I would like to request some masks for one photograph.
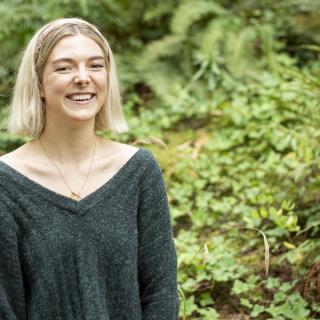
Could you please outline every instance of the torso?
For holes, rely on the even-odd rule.
[[[46,188],[62,195],[70,197],[70,192],[60,176],[56,168],[42,154],[31,152],[32,148],[26,144],[17,149],[0,157],[0,161],[2,161],[17,171]],[[96,153],[90,174],[81,194],[81,199],[95,191],[113,177],[119,170],[138,150],[138,148],[125,144],[120,143],[102,138],[99,139],[100,148],[96,150]],[[63,173],[64,178],[67,182],[73,191],[78,192],[83,183],[89,168],[88,164],[79,170],[72,168],[59,168]]]

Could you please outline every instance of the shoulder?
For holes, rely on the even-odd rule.
[[[11,166],[15,167],[17,166],[18,168],[20,163],[21,165],[22,161],[23,160],[24,160],[29,156],[28,152],[25,152],[27,148],[28,142],[20,147],[10,152],[3,154],[5,155],[0,156],[0,161],[1,161]]]
[[[139,151],[139,148],[131,145],[117,142],[113,142],[115,145],[116,149],[122,157],[130,159],[133,155]]]
[[[22,158],[18,156],[16,150],[9,152],[1,156],[0,157],[0,162],[1,162],[8,165],[13,168],[18,168],[19,166],[19,159],[21,159]]]
[[[0,161],[4,162],[5,163],[11,162],[12,154],[14,152],[9,152],[11,153],[2,154],[4,155],[0,156]]]
[[[127,162],[132,158],[136,158],[136,154],[139,152],[139,148],[126,144],[110,140],[102,139],[99,143],[101,147],[99,153],[97,156],[97,160],[104,166],[110,167],[111,166],[115,168],[115,169],[119,169]]]
[[[144,177],[148,180],[155,176],[158,180],[162,175],[162,171],[158,162],[154,154],[148,149],[144,147],[137,147],[130,145],[109,140],[108,139],[109,148],[111,144],[116,161],[120,166],[131,160],[133,166],[139,171],[141,172]]]
[[[129,160],[134,157],[146,164],[148,163],[152,163],[156,162],[155,158],[152,153],[152,152],[147,149],[143,147],[138,147],[131,145],[110,140],[103,140],[103,150],[101,156],[105,158],[114,157],[121,162],[125,162]]]

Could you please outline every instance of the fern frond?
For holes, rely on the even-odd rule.
[[[270,25],[249,25],[244,21],[238,17],[228,16],[213,19],[209,22],[200,39],[199,44],[199,52],[213,61],[219,63],[225,64],[234,75],[238,76],[254,72],[262,66],[262,63],[271,65],[274,49],[274,39],[273,30]],[[266,59],[260,59],[262,54]],[[259,55],[256,54],[259,48]]]
[[[175,71],[172,63],[166,62],[155,62],[146,69],[142,75],[145,82],[152,90],[156,95],[159,98],[166,104],[172,103],[172,96],[175,94],[178,87],[181,88],[185,81],[184,77],[176,69]]]
[[[230,32],[230,30],[235,23],[233,17],[218,17],[220,18],[213,19],[209,22],[207,27],[203,30],[202,35],[199,39],[199,47],[201,52],[206,55],[217,56],[221,50],[221,43],[225,40],[226,34]]]
[[[159,18],[167,14],[169,14],[173,11],[175,6],[172,0],[162,0],[162,1],[154,5],[150,8],[147,9],[143,16],[143,20],[147,22],[157,18]]]
[[[233,34],[234,36],[235,37],[231,40],[235,40],[229,43],[233,43],[232,47],[230,51],[231,53],[232,51],[231,59],[232,57],[232,64],[236,64],[240,62],[240,59],[243,55],[243,53],[247,53],[251,51],[252,51],[252,49],[253,43],[257,35],[256,29],[254,27],[250,26],[246,26],[237,34]]]
[[[130,87],[135,84],[143,81],[141,74],[138,69],[138,66],[140,58],[140,53],[135,52],[130,50],[126,50],[126,51],[120,54],[115,54],[115,58],[117,66],[118,73],[119,79],[121,85],[121,89],[127,90]]]
[[[181,49],[184,39],[184,37],[175,35],[170,35],[158,40],[153,42],[148,45],[142,54],[141,63],[142,66],[147,66],[154,61],[158,60],[160,58],[174,56]]]
[[[274,28],[270,25],[265,24],[267,25],[260,25],[258,29],[260,39],[261,37],[262,43],[262,47],[263,53],[267,59],[269,64],[271,65],[273,63],[272,59],[275,51],[274,44],[275,32]]]
[[[225,9],[221,6],[213,1],[197,0],[192,0],[184,3],[179,6],[176,10],[172,20],[171,27],[172,33],[180,35],[185,35],[192,24],[199,20],[203,17],[211,14],[215,14],[218,16],[229,14],[229,11]]]

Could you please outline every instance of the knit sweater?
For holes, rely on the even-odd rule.
[[[179,305],[176,274],[177,260],[173,239],[167,195],[161,169],[151,152],[144,148],[140,148],[113,177],[95,191],[79,201],[69,198],[50,190],[27,177],[0,160],[0,320],[7,320],[149,320],[177,320]]]

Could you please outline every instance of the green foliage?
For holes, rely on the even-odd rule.
[[[201,0],[197,1],[193,0],[193,1],[183,1],[175,11],[171,24],[171,29],[174,34],[187,35],[188,31],[192,26],[196,22],[202,18],[208,15],[225,15],[230,14],[230,12],[217,3],[210,1]]]
[[[315,297],[304,290],[311,268],[319,263],[320,209],[319,205],[320,169],[320,116],[319,107],[320,63],[318,58],[320,45],[319,1],[290,1],[204,0],[128,1],[98,0],[20,1],[1,2],[0,41],[0,55],[5,62],[0,67],[0,104],[4,107],[8,104],[21,51],[33,32],[47,21],[60,16],[81,16],[98,25],[110,41],[116,55],[124,97],[124,108],[131,130],[120,137],[102,133],[109,137],[129,143],[159,145],[151,147],[161,164],[165,173],[178,255],[178,271],[182,319],[231,319],[233,314],[242,314],[251,319],[263,320],[268,319],[285,320],[320,319],[320,309]],[[270,247],[270,276],[265,278],[264,261],[264,242],[258,232],[243,228],[258,228],[266,234]],[[26,141],[9,135],[3,131],[0,136],[0,150],[9,151]],[[1,123],[3,128],[6,109],[2,108]],[[168,148],[161,148],[163,139]]]

